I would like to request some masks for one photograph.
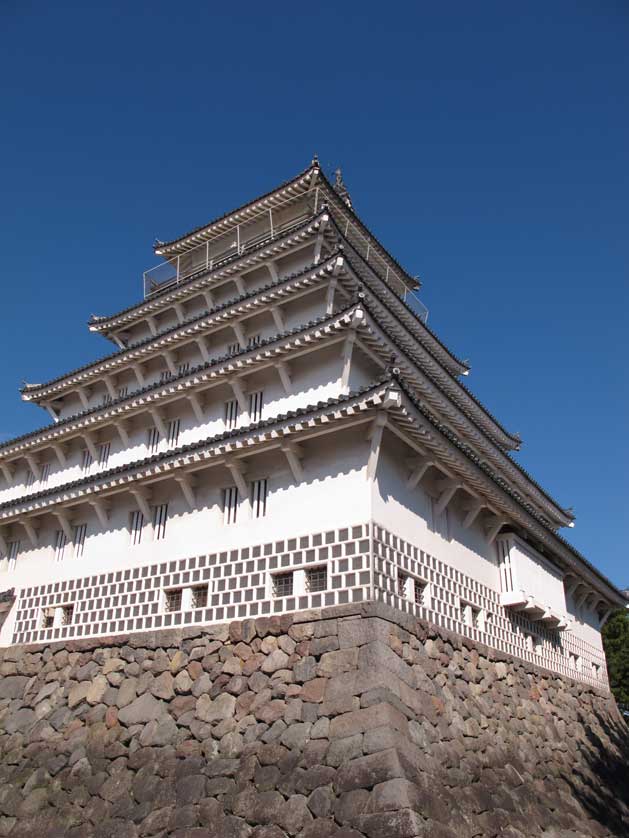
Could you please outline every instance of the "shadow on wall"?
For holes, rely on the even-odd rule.
[[[605,719],[593,706],[586,714],[579,709],[578,720],[588,738],[580,743],[581,758],[570,777],[566,778],[574,796],[594,820],[606,826],[615,836],[629,836],[629,727],[616,708]],[[610,717],[616,719],[612,725],[609,721]],[[591,723],[596,718],[596,726]]]

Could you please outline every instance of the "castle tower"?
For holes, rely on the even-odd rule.
[[[611,610],[627,602],[622,594],[558,533],[574,519],[516,463],[509,453],[521,444],[461,383],[469,368],[432,333],[417,294],[418,286],[357,216],[340,172],[330,184],[315,159],[304,172],[238,209],[173,240],[155,244],[161,264],[144,274],[144,299],[117,314],[91,318],[89,328],[112,342],[112,352],[47,382],[23,386],[22,397],[43,407],[53,421],[40,429],[0,444],[0,645],[40,643],[228,621],[377,600],[496,649],[601,687],[608,683],[599,629]]]

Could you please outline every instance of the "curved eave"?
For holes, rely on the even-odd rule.
[[[249,305],[257,298],[266,298],[286,286],[302,284],[315,285],[334,269],[338,253],[334,252],[325,259],[302,270],[220,304],[212,309],[170,329],[94,361],[41,385],[27,385],[20,390],[25,401],[33,401],[57,398],[63,392],[81,386],[82,382],[76,376],[96,375],[111,372],[112,368],[100,368],[104,365],[126,358],[132,363],[141,358],[137,353],[150,349],[153,344],[158,352],[162,343],[168,349],[167,343],[177,339],[177,335],[184,336],[203,327],[203,321],[226,317],[230,309],[236,310],[243,305]]]
[[[160,243],[154,250],[155,254],[167,259],[171,256],[178,255],[200,244],[271,207],[274,202],[288,200],[299,197],[307,192],[314,174],[320,172],[319,164],[313,164],[295,177],[287,181],[265,194],[177,238],[165,243]],[[294,189],[301,189],[300,193],[294,193]]]
[[[88,322],[89,331],[105,335],[114,328],[133,325],[148,315],[160,311],[171,303],[187,297],[208,286],[217,279],[228,278],[232,274],[244,269],[252,270],[258,267],[258,263],[274,256],[273,252],[287,244],[291,247],[292,239],[314,235],[325,213],[322,209],[301,224],[285,233],[280,234],[270,242],[263,242],[255,248],[243,254],[237,254],[217,267],[200,270],[185,279],[175,288],[170,287],[154,293],[151,297],[108,316],[92,317]]]
[[[278,437],[304,434],[325,422],[329,431],[335,423],[329,419],[356,421],[356,412],[375,413],[384,410],[400,429],[436,455],[438,467],[454,471],[463,482],[462,489],[477,492],[502,513],[528,531],[552,551],[554,562],[575,571],[595,585],[605,600],[618,605],[626,603],[625,595],[569,543],[555,533],[539,513],[485,463],[480,462],[474,451],[420,404],[396,375],[388,375],[374,383],[351,393],[218,435],[56,487],[0,503],[0,521],[5,522],[31,514],[43,514],[55,506],[79,503],[97,494],[119,491],[138,481],[167,476],[178,469],[199,465],[201,460],[216,462],[221,457],[253,453],[257,447],[278,445]]]

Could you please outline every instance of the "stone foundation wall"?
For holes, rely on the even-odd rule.
[[[568,838],[629,835],[629,731],[608,695],[496,652],[375,602],[227,624],[0,650],[0,835],[15,838],[143,838],[148,835],[181,838],[404,838],[470,838],[484,836]]]

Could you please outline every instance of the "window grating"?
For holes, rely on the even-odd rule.
[[[200,586],[192,588],[192,608],[195,609],[207,607],[208,601],[208,586]]]
[[[167,382],[172,378],[172,374],[170,370],[163,370],[160,374],[159,384],[163,384]]]
[[[240,347],[239,343],[230,343],[227,347],[227,354],[232,355],[236,354],[240,349]]]
[[[262,417],[263,397],[263,390],[252,392],[249,396],[249,418],[251,422],[255,422],[260,421]]]
[[[82,463],[81,467],[83,472],[88,472],[93,462],[93,459],[89,449],[84,449],[82,453]]]
[[[102,468],[106,468],[107,466],[110,454],[111,445],[108,441],[107,443],[100,444],[99,449],[98,465]]]
[[[65,550],[67,539],[63,529],[60,529],[55,531],[55,540],[54,544],[55,552],[55,561],[62,561],[64,557]]]
[[[247,343],[247,348],[251,348],[255,347],[259,345],[261,341],[261,334],[256,334],[258,335],[253,335],[248,338]]]
[[[62,626],[70,625],[73,621],[74,613],[74,605],[67,605],[62,607],[61,616],[61,622]]]
[[[223,506],[224,524],[232,524],[236,522],[239,498],[237,488],[235,487],[229,487],[223,490]]]
[[[134,510],[131,514],[130,533],[132,545],[137,545],[141,543],[144,520],[143,515],[139,510]]]
[[[254,518],[264,517],[266,514],[267,496],[267,479],[262,479],[251,482],[251,492],[252,514]]]
[[[293,571],[289,572],[281,573],[273,575],[273,595],[278,598],[285,597],[293,595]]]
[[[180,429],[180,419],[174,419],[169,421],[167,431],[168,429],[168,435],[167,439],[169,447],[176,447],[178,443],[179,439]]]
[[[181,611],[182,607],[182,589],[180,588],[165,591],[164,605],[166,613]]]
[[[148,430],[148,441],[147,443],[150,454],[157,452],[160,440],[160,435],[159,431],[157,427],[153,427]]]
[[[35,476],[31,468],[27,469],[25,480],[25,484],[26,488],[29,488],[34,484],[35,480]]]
[[[307,569],[305,574],[306,590],[311,593],[318,592],[326,590],[328,586],[327,577],[327,566],[321,566]]]
[[[18,555],[20,551],[20,540],[15,540],[8,542],[7,551],[9,570],[14,569],[17,561]]]
[[[232,429],[236,426],[239,414],[239,407],[236,400],[230,400],[225,403],[225,424],[227,429]]]
[[[399,597],[403,598],[407,598],[407,585],[409,578],[406,574],[399,572],[397,578],[397,593]]]
[[[51,465],[50,463],[44,463],[42,467],[41,474],[41,482],[42,486],[47,485],[50,473]]]
[[[87,524],[83,524],[75,525],[73,534],[74,554],[75,558],[79,558],[83,555],[85,543]]]
[[[153,518],[154,540],[161,540],[165,538],[166,526],[168,514],[168,503],[153,507]]]
[[[183,375],[189,372],[190,368],[190,362],[186,362],[178,365],[178,375]]]
[[[117,398],[120,399],[125,398],[128,394],[128,386],[123,386],[118,388],[117,393]]]
[[[43,629],[53,628],[54,624],[54,609],[51,608],[47,609],[43,609],[42,613],[41,625]]]

